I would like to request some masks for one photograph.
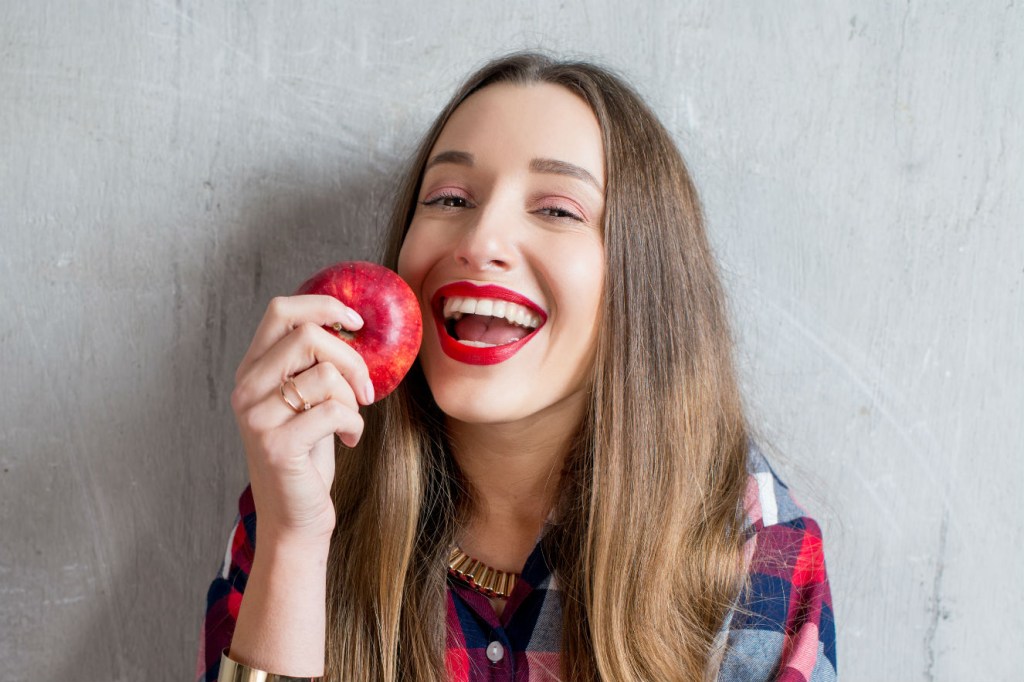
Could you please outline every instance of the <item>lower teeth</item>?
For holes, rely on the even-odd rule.
[[[472,347],[481,348],[488,348],[493,347],[497,344],[492,344],[484,342],[476,341],[464,340],[458,339],[457,341],[462,344]]]

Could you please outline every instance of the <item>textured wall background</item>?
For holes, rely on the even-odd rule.
[[[733,300],[744,378],[756,424],[783,455],[779,467],[824,527],[839,625],[841,671],[846,680],[1010,680],[1024,666],[1023,522],[1024,415],[1024,153],[1024,9],[1009,2],[662,3],[485,1],[460,3],[76,2],[6,0],[0,6],[0,362],[3,378],[0,400],[0,656],[5,680],[178,680],[190,677],[206,586],[216,570],[246,471],[229,406],[233,373],[269,297],[289,291],[321,264],[368,254],[394,170],[462,75],[494,53],[529,46],[598,58],[628,74],[675,133],[698,180]]]

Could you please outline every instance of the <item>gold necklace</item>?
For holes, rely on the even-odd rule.
[[[478,560],[471,557],[457,546],[453,546],[450,552],[448,563],[448,570],[449,574],[462,581],[476,591],[481,593],[490,598],[507,599],[512,592],[518,579],[518,574],[502,571],[491,567]]]

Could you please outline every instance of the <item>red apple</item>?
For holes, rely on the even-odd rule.
[[[350,332],[333,325],[326,327],[354,348],[366,363],[374,388],[375,398],[379,400],[394,390],[407,373],[416,359],[422,339],[422,317],[418,299],[404,280],[388,268],[371,262],[355,261],[338,263],[322,270],[310,278],[299,287],[297,294],[320,294],[333,296],[358,313],[365,322],[361,329]]]

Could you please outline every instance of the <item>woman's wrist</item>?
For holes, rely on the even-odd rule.
[[[254,498],[257,522],[257,552],[259,547],[270,543],[300,550],[314,551],[319,547],[329,546],[336,524],[333,505],[328,506],[314,516],[304,518],[300,521],[282,519],[282,511],[272,504],[261,504],[263,497],[257,497],[257,492],[254,488]]]
[[[309,533],[278,529],[257,524],[257,529],[255,547],[255,557],[259,558],[261,554],[269,558],[286,561],[300,557],[305,557],[312,560],[321,559],[325,562],[329,551],[332,533]]]

